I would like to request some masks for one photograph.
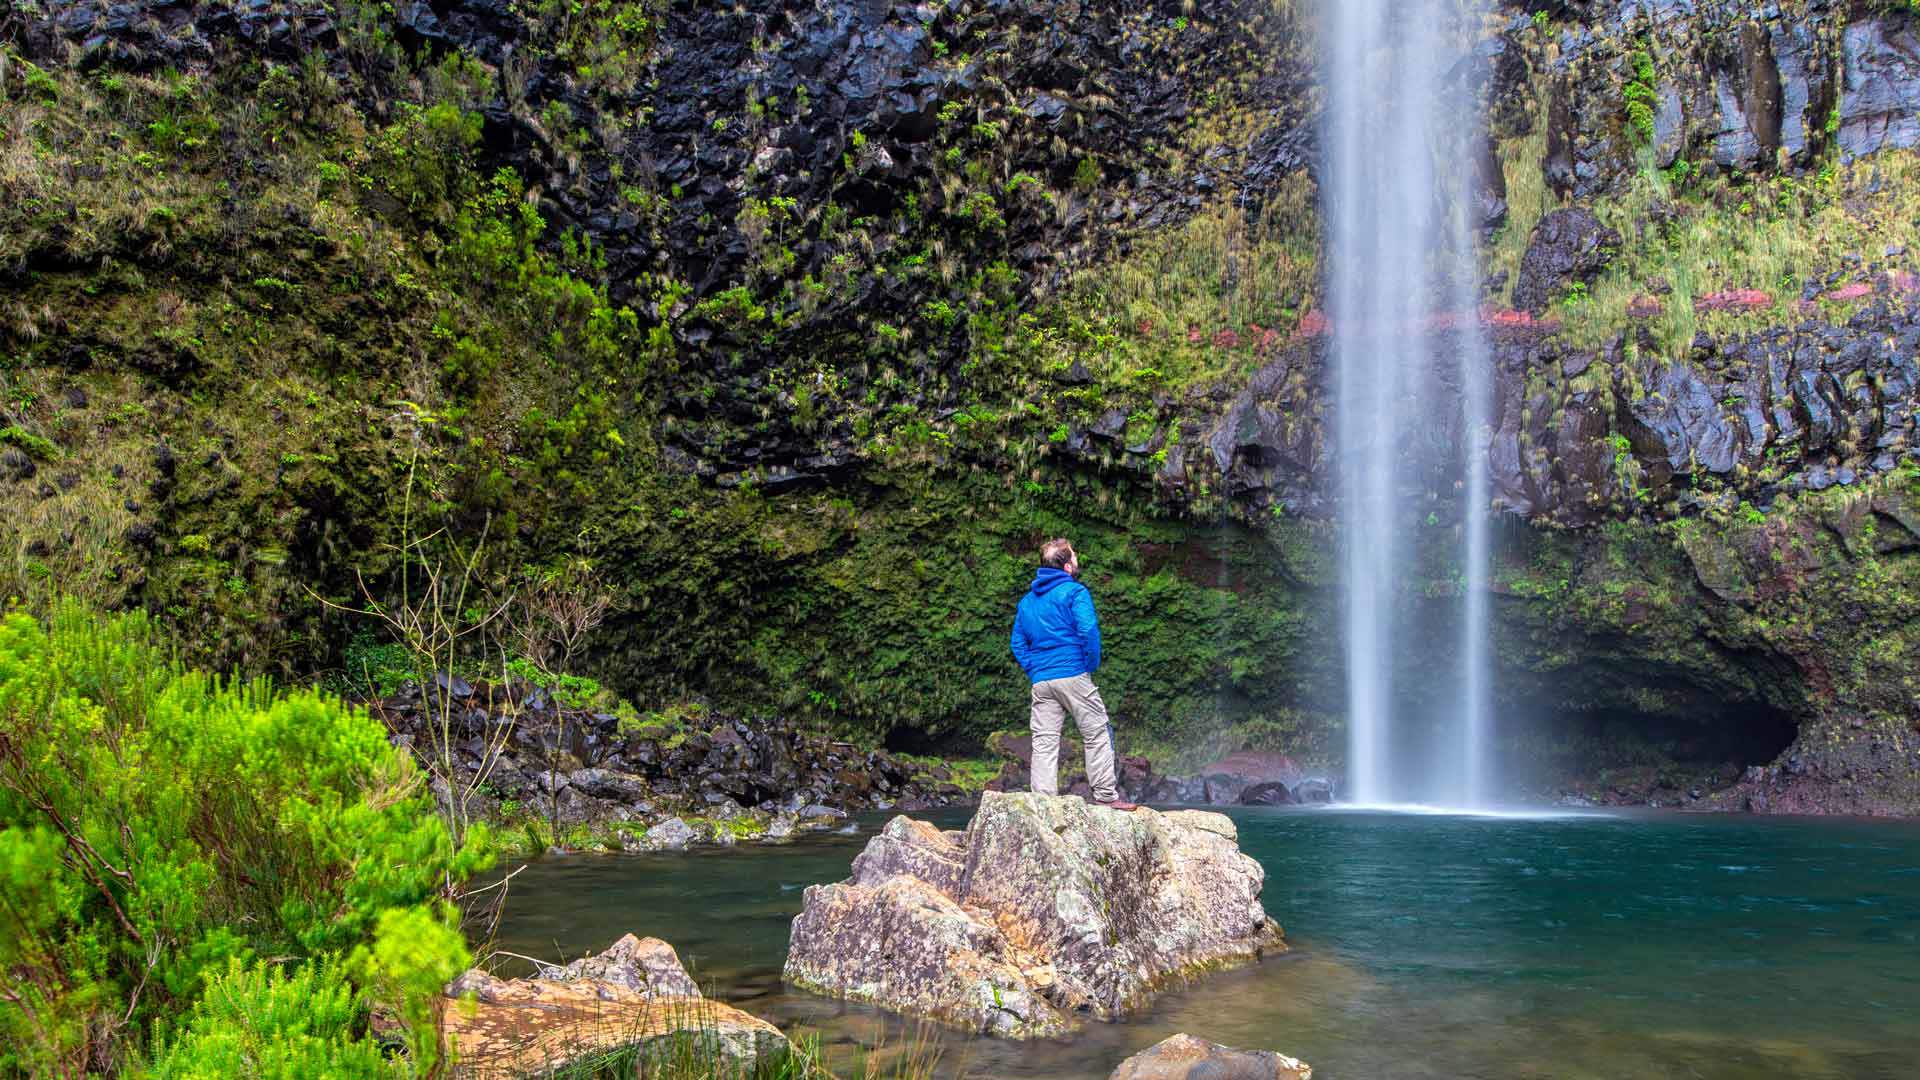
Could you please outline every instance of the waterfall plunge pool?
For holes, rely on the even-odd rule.
[[[1097,1080],[1126,1056],[1178,1030],[1243,1048],[1274,1048],[1310,1061],[1319,1080],[1792,1076],[1857,1080],[1912,1077],[1920,1043],[1920,823],[1695,815],[1649,812],[1499,817],[1335,809],[1233,809],[1243,848],[1267,868],[1266,909],[1286,928],[1292,953],[1161,996],[1149,1012],[1121,1025],[1092,1024],[1072,1039],[1021,1044],[940,1033],[944,1076]],[[570,856],[537,860],[514,880],[498,946],[523,955],[575,958],[629,931],[668,939],[709,992],[789,1030],[816,1030],[833,1053],[851,1058],[859,1046],[910,1042],[917,1026],[875,1009],[788,992],[779,981],[789,926],[806,885],[842,879],[879,819],[862,822],[861,835],[820,836],[787,846],[661,855]],[[964,813],[932,817],[958,828]]]

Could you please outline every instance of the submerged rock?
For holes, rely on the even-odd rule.
[[[856,861],[849,881],[809,888],[794,927],[784,977],[799,988],[883,1006],[977,1031],[1023,1039],[1067,1032],[1085,1017],[1112,1021],[1142,1007],[1156,990],[1213,967],[1249,961],[1285,948],[1280,931],[1258,902],[1265,872],[1238,849],[1235,825],[1223,815],[1196,811],[1115,811],[1072,797],[988,793],[965,832],[944,832],[904,817],[893,820]]]
[[[1310,1080],[1313,1071],[1310,1066],[1294,1058],[1271,1051],[1242,1051],[1215,1044],[1183,1033],[1174,1035],[1150,1048],[1125,1060],[1111,1075],[1109,1080]]]

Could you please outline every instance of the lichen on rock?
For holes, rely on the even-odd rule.
[[[1239,849],[1231,820],[1207,812],[1121,812],[1075,798],[989,792],[964,832],[944,832],[904,817],[893,820],[856,861],[849,881],[809,888],[795,924],[784,976],[796,986],[832,996],[865,1001],[969,1029],[1017,1038],[1051,1036],[1073,1029],[1084,1017],[1113,1021],[1142,1008],[1156,991],[1207,969],[1250,961],[1285,948],[1280,931],[1258,901],[1265,871]]]
[[[1223,1046],[1182,1033],[1170,1037],[1148,1049],[1125,1060],[1111,1075],[1109,1080],[1312,1080],[1312,1067],[1297,1059],[1272,1051],[1244,1051]]]

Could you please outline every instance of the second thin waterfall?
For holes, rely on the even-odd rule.
[[[1491,802],[1487,637],[1488,487],[1485,448],[1488,352],[1477,315],[1479,288],[1472,195],[1484,137],[1471,89],[1456,84],[1482,0],[1323,0],[1327,95],[1323,197],[1328,225],[1329,299],[1336,386],[1349,730],[1348,797],[1358,803],[1435,801],[1474,809]],[[1395,685],[1395,660],[1413,649],[1437,651],[1439,642],[1412,639],[1413,527],[1441,501],[1458,508],[1458,669],[1429,685]],[[1431,451],[1450,460],[1423,460]]]

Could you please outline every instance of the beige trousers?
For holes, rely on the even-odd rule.
[[[1047,795],[1058,795],[1058,762],[1065,716],[1070,712],[1083,742],[1088,777],[1096,801],[1114,801],[1118,795],[1106,706],[1089,674],[1034,683],[1030,697],[1032,742],[1031,785],[1034,792]]]

